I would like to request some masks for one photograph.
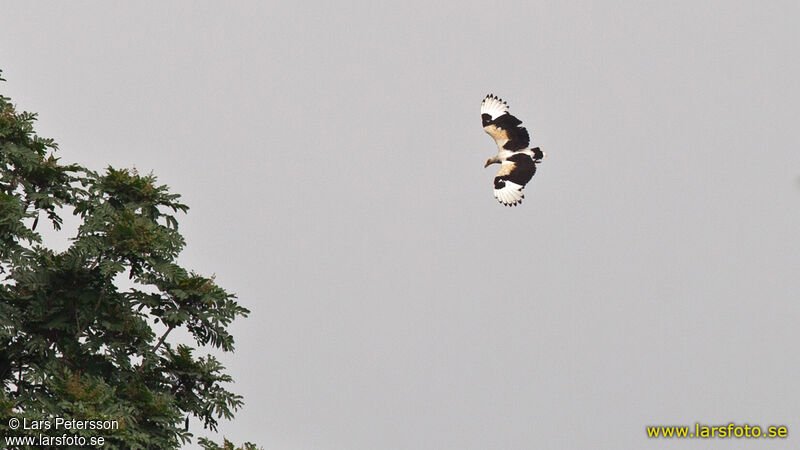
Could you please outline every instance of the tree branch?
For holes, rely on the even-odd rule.
[[[152,351],[154,354],[164,341],[169,333],[174,329],[174,325],[170,325],[168,329],[166,331],[160,338],[154,347],[153,347]]]

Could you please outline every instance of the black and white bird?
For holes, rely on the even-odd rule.
[[[501,166],[494,180],[494,196],[503,204],[507,206],[515,206],[523,200],[524,196],[522,190],[535,174],[537,165],[547,155],[538,148],[529,148],[530,138],[527,129],[521,126],[522,122],[508,113],[508,103],[489,93],[481,103],[481,117],[484,130],[494,139],[498,147],[497,155],[487,160],[485,167],[498,162]]]

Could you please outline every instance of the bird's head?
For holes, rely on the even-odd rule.
[[[485,168],[492,164],[500,162],[496,155],[495,157],[491,158],[488,159],[485,164],[484,168]]]

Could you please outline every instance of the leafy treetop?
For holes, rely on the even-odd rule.
[[[228,352],[234,350],[234,339],[227,329],[235,318],[248,316],[249,311],[237,303],[235,297],[216,284],[214,278],[191,272],[176,262],[185,242],[179,231],[176,213],[185,213],[189,208],[152,174],[142,175],[135,170],[108,168],[99,173],[74,164],[62,164],[56,155],[57,143],[34,134],[35,113],[17,112],[8,97],[0,96],[0,309],[0,433],[19,435],[26,431],[8,429],[8,418],[46,419],[57,417],[85,420],[116,420],[120,429],[101,432],[108,448],[174,448],[190,441],[189,416],[197,417],[207,429],[217,430],[219,418],[231,419],[244,400],[225,388],[232,380],[218,360],[211,355],[197,356],[195,347],[169,342],[170,332],[181,327],[192,335],[198,347],[209,346]],[[41,215],[57,230],[61,230],[62,214],[71,210],[81,223],[67,250],[58,252],[44,246],[37,228]],[[200,444],[207,448],[229,448],[227,440],[222,447],[204,439]],[[76,435],[97,436],[98,430],[76,430]],[[33,436],[43,430],[28,430]],[[55,436],[64,430],[50,430]]]

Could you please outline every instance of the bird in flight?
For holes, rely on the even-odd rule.
[[[522,122],[508,113],[508,103],[489,93],[481,103],[481,117],[484,130],[495,140],[498,148],[497,155],[487,160],[484,167],[497,163],[501,165],[499,170],[494,179],[494,196],[501,203],[507,206],[516,206],[524,197],[522,190],[535,174],[537,165],[547,155],[537,147],[529,148],[530,138],[527,129],[521,126]]]

